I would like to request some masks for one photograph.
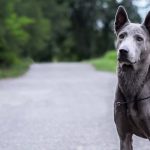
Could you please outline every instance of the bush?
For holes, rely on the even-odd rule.
[[[116,59],[116,52],[114,50],[110,50],[112,51],[109,51],[102,57],[94,59],[91,59],[89,62],[93,65],[94,65],[97,70],[112,71],[114,72],[116,69],[117,62]]]
[[[30,58],[22,59],[18,59],[17,57],[17,60],[14,56],[15,59],[13,61],[15,60],[15,63],[8,67],[0,67],[0,78],[12,77],[16,77],[21,75],[25,73],[28,69],[29,68],[31,63],[32,63],[32,60]]]
[[[0,55],[0,67],[5,68],[3,67],[8,67],[6,68],[10,67],[15,64],[19,63],[20,60],[19,59],[15,53],[11,52],[2,52]]]

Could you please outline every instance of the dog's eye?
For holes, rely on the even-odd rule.
[[[124,39],[125,35],[124,34],[120,34],[119,37],[120,39]]]
[[[139,36],[137,36],[136,39],[138,41],[143,41],[143,38]]]

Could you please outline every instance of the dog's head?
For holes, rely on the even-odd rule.
[[[126,11],[124,7],[123,6],[119,6],[115,18],[115,32],[117,36],[116,45],[117,52],[117,56],[119,63],[130,65],[132,65],[138,62],[142,59],[144,59],[141,57],[144,57],[150,53],[150,11],[147,15],[144,21],[144,23],[140,24],[135,23],[131,23],[129,19]]]

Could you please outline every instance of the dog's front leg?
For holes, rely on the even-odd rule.
[[[123,111],[122,113],[123,107],[121,111],[117,111],[116,109],[115,117],[115,121],[118,133],[120,140],[120,150],[133,150],[132,145],[132,134],[130,130],[129,123],[128,125],[128,120],[125,114],[124,113]]]
[[[120,137],[120,150],[133,150],[132,143],[132,134],[128,133],[130,134],[126,134],[125,137]]]
[[[121,102],[119,101],[124,101],[124,97],[121,91],[118,86],[116,92],[115,101],[114,114],[114,118],[116,125],[116,126],[120,140],[120,150],[133,150],[132,145],[132,133],[130,128],[128,119],[127,114],[127,110],[126,105],[117,105],[116,101],[117,103],[117,101]]]
[[[119,112],[114,116],[117,117],[115,120],[118,133],[120,140],[120,150],[133,150],[132,145],[132,134],[129,128],[128,121],[125,116],[124,117],[122,113],[122,116]]]

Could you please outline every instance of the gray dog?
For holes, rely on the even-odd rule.
[[[125,7],[120,6],[117,11],[115,19],[115,31],[117,36],[117,40],[116,44],[118,64],[117,70],[118,76],[118,83],[116,91],[114,113],[115,121],[120,140],[120,150],[133,150],[132,145],[132,135],[134,134],[141,137],[145,138],[150,139],[150,11],[147,15],[143,23],[142,24],[132,23],[129,21],[128,16],[124,8]]]

